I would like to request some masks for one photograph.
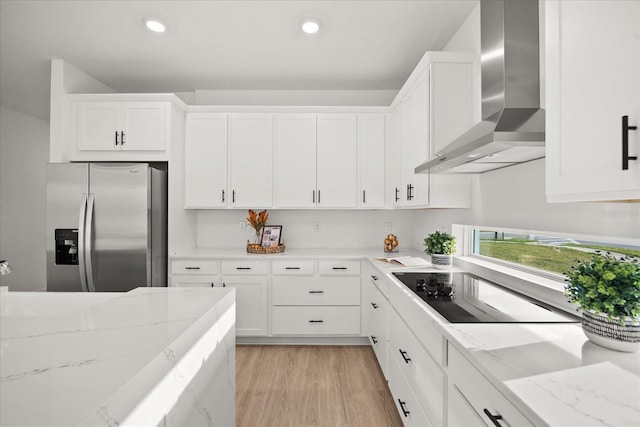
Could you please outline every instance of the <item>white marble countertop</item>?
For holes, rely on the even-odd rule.
[[[126,293],[56,293],[4,292],[0,295],[0,424],[4,426],[36,425],[41,426],[105,425],[164,425],[163,416],[171,411],[180,394],[184,392],[200,366],[217,345],[217,339],[233,327],[235,319],[235,297],[233,289],[155,288],[139,288]]]
[[[247,253],[245,248],[197,248],[168,255],[170,259],[193,258],[239,259],[249,258],[252,259],[310,259],[368,259],[388,257],[409,256],[414,256],[427,257],[423,252],[411,249],[402,249],[396,253],[385,253],[381,247],[378,248],[286,248],[284,252],[275,254],[253,254]]]
[[[407,295],[427,313],[440,328],[447,339],[467,356],[472,364],[504,395],[510,400],[537,426],[610,426],[623,427],[640,425],[640,352],[624,353],[602,348],[588,341],[579,323],[573,324],[451,324],[420,299],[408,291]],[[392,285],[407,289],[389,273],[398,269],[382,262],[374,262],[375,269],[386,275]]]

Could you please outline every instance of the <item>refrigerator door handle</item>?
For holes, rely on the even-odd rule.
[[[86,271],[85,264],[85,225],[87,205],[87,194],[83,192],[79,213],[78,236],[78,259],[80,279],[83,292],[84,291],[88,291]]]
[[[87,290],[90,292],[95,292],[95,288],[93,272],[92,248],[93,236],[93,218],[95,195],[90,193],[87,202],[87,210],[85,228],[86,226],[85,237],[85,244],[86,276]]]

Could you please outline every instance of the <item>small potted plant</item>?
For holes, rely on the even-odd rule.
[[[446,232],[437,231],[430,234],[424,240],[425,249],[424,252],[431,256],[432,265],[436,268],[441,269],[449,269],[452,265],[452,255],[456,250],[456,238],[452,235]]]
[[[578,304],[582,310],[582,325],[585,335],[594,343],[607,348],[620,351],[633,352],[640,349],[640,264],[637,258],[626,256],[616,258],[608,252],[603,254],[597,251],[592,254],[590,259],[577,262],[566,275],[565,293],[570,302]]]

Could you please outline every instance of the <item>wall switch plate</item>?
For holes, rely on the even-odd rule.
[[[240,221],[239,225],[239,229],[242,231],[244,231],[246,229],[246,225],[247,225],[246,221]]]
[[[385,225],[385,232],[387,233],[391,233],[392,229],[392,223],[390,222],[386,222]]]
[[[314,230],[316,231],[320,231],[320,222],[315,222],[314,225]]]

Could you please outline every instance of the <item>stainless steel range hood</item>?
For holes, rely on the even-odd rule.
[[[482,120],[449,144],[434,156],[415,168],[415,173],[478,173],[544,157],[545,125],[545,112],[540,106],[539,45],[539,13],[537,0],[506,1],[502,0],[480,0],[481,24],[482,115]]]

